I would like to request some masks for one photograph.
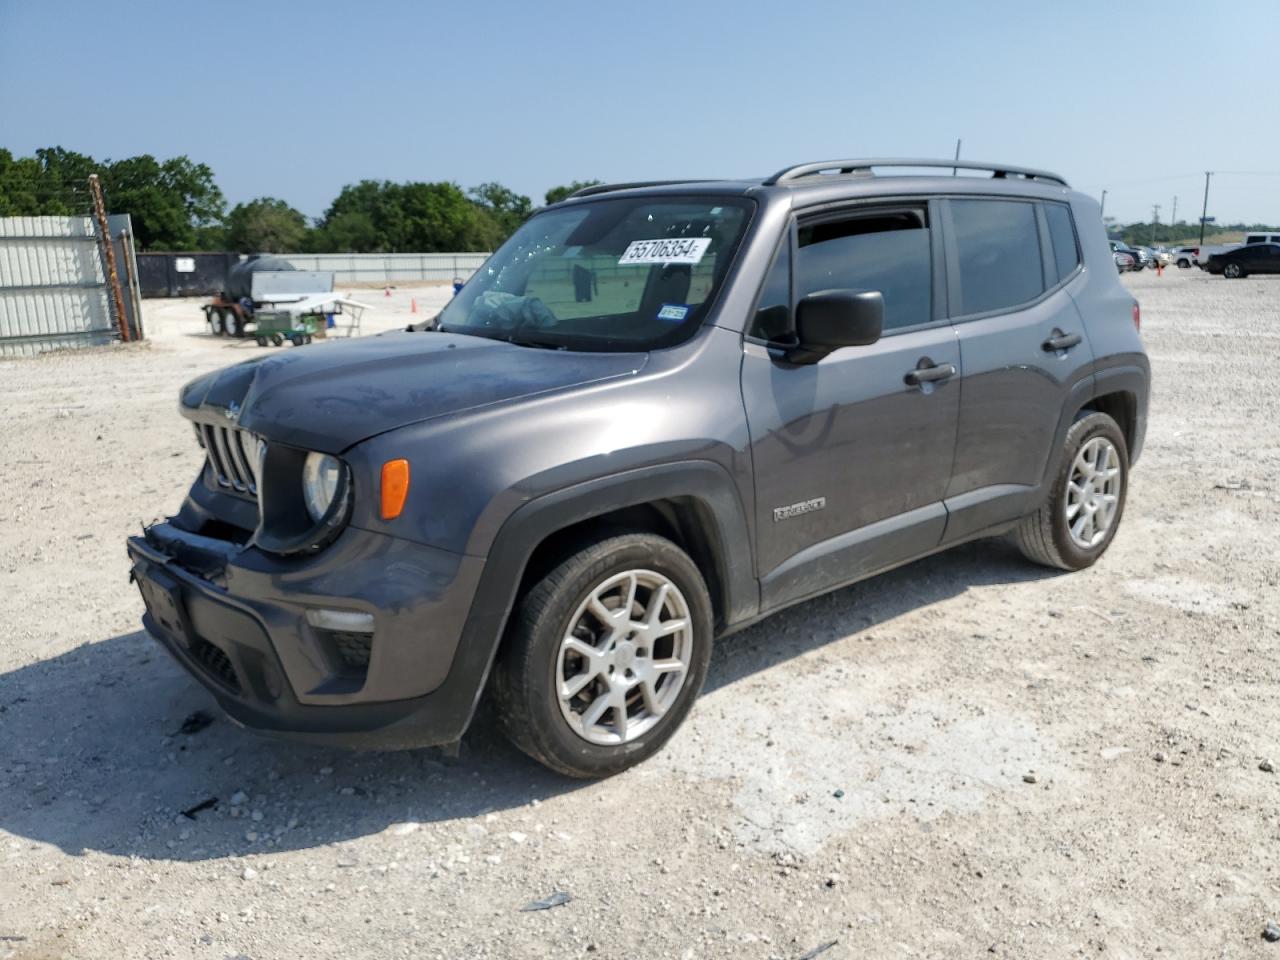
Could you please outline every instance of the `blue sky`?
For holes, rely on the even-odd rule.
[[[343,185],[360,179],[500,181],[540,202],[547,187],[570,180],[763,175],[794,161],[868,155],[949,156],[959,136],[965,157],[1049,168],[1095,196],[1107,187],[1107,212],[1125,220],[1148,219],[1157,202],[1166,221],[1175,195],[1180,218],[1198,218],[1205,170],[1215,170],[1209,213],[1223,220],[1280,222],[1280,101],[1276,98],[1279,0],[1228,0],[1224,3],[883,1],[782,3],[645,0],[636,4],[563,0],[473,3],[312,0],[308,4],[126,0],[117,5],[0,0],[0,145],[20,155],[53,143],[100,157],[186,154],[211,166],[230,203],[270,194],[318,216]]]

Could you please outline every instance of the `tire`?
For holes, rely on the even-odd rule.
[[[255,341],[259,347],[266,347],[268,344],[268,337],[259,335],[255,337]]]
[[[1238,263],[1227,263],[1223,269],[1223,277],[1230,279],[1236,279],[1243,278],[1248,275]]]
[[[1047,499],[1036,512],[1024,518],[1012,535],[1025,558],[1042,565],[1069,571],[1081,570],[1095,563],[1109,547],[1122,520],[1127,492],[1129,469],[1127,445],[1122,431],[1111,417],[1102,413],[1085,411],[1072,425],[1066,436],[1060,465]],[[1069,485],[1081,469],[1081,459],[1088,460],[1087,448],[1098,452],[1107,447],[1111,450],[1111,462],[1116,470],[1114,486],[1106,479],[1100,491],[1095,489],[1091,478],[1082,486],[1078,481]],[[1090,513],[1096,518],[1085,523],[1080,539],[1072,528]],[[1103,512],[1103,529],[1098,530],[1097,512]],[[1082,508],[1079,502],[1082,497],[1088,498]],[[1103,471],[1109,475],[1111,466]]]
[[[704,580],[694,562],[671,541],[649,534],[634,533],[611,537],[587,546],[559,564],[530,587],[517,603],[491,677],[490,689],[506,736],[523,752],[553,770],[575,778],[605,778],[639,763],[659,750],[685,719],[704,682],[710,658],[713,633],[712,607]],[[685,625],[661,637],[627,629],[646,622]],[[626,597],[633,599],[626,619],[609,625],[590,608],[594,607],[609,616],[627,607]],[[578,679],[573,695],[568,686]]]
[[[244,322],[242,317],[238,311],[234,309],[227,309],[225,314],[224,327],[227,336],[235,338],[242,338],[244,335]]]
[[[283,342],[282,336],[278,333],[274,333],[270,335],[270,339],[273,345],[277,347],[281,346]]]
[[[226,332],[225,323],[225,315],[222,308],[214,308],[208,313],[212,335],[219,337],[225,336]]]
[[[1177,266],[1181,269],[1186,269],[1192,266],[1191,262],[1187,259],[1184,258],[1177,261]]]

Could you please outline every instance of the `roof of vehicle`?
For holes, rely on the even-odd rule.
[[[889,191],[901,194],[968,193],[1006,193],[1014,195],[1060,196],[1069,188],[1064,178],[1049,172],[1004,164],[912,158],[868,158],[811,162],[790,166],[764,178],[645,181],[594,185],[575,192],[564,203],[616,193],[627,196],[686,194],[748,196],[764,192],[786,191],[794,194],[796,207],[854,195],[879,195]],[[974,171],[988,174],[975,176]]]

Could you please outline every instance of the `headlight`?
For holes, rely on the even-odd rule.
[[[342,465],[335,457],[315,452],[307,454],[303,467],[302,480],[305,507],[313,522],[319,523],[328,512],[337,494],[342,473]]]

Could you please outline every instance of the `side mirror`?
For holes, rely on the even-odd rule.
[[[796,316],[796,331],[799,344],[788,352],[787,360],[794,363],[815,363],[840,347],[869,345],[879,341],[883,330],[884,307],[882,294],[878,291],[862,291],[835,289],[815,292],[804,297],[798,304]]]

